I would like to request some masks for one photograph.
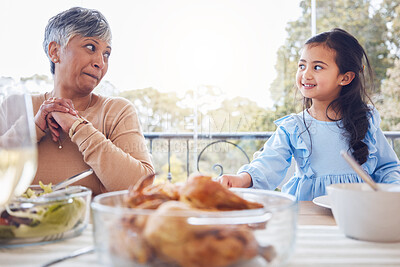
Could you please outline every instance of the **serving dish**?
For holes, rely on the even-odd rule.
[[[264,190],[246,189],[232,189],[231,193],[245,200],[262,204],[262,208],[235,210],[218,211],[210,209],[190,209],[182,200],[182,192],[179,200],[165,202],[156,209],[128,208],[124,200],[130,195],[130,191],[121,191],[102,194],[95,197],[91,205],[93,217],[95,246],[100,263],[106,266],[252,266],[278,266],[287,261],[293,251],[295,243],[297,214],[297,203],[293,196],[278,192]],[[196,202],[191,197],[190,201]],[[204,200],[200,205],[208,201]]]
[[[39,195],[43,193],[43,189],[37,185],[30,186],[31,193],[34,192],[35,196],[31,198],[25,197],[19,197],[14,199],[5,209],[1,211],[0,238],[0,247],[9,247],[52,242],[63,239],[73,237],[78,235],[84,230],[88,223],[90,212],[91,190],[85,187],[79,186],[72,186],[52,193]]]

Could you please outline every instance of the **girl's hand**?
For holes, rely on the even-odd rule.
[[[237,175],[223,175],[217,179],[223,185],[229,188],[232,187],[242,187],[246,188],[251,186],[252,185],[252,181],[251,177],[248,173],[244,172]]]
[[[72,101],[70,99],[56,98],[54,97],[44,101],[40,107],[39,110],[35,116],[35,124],[43,131],[44,131],[48,128],[52,127],[53,129],[55,128],[59,128],[54,125],[49,125],[48,123],[52,121],[47,118],[49,113],[54,112],[58,112],[69,113],[72,115],[77,115],[77,113],[74,108]]]

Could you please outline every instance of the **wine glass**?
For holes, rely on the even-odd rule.
[[[31,96],[24,94],[11,94],[5,90],[0,93],[0,208],[4,207],[14,196],[18,196],[25,192],[31,183],[37,170],[37,146]]]

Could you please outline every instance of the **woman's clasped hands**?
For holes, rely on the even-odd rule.
[[[61,131],[67,132],[70,127],[70,121],[72,122],[79,118],[78,112],[76,111],[72,102],[70,99],[51,97],[43,102],[38,111],[35,117],[35,123],[44,133],[48,128],[52,136],[53,142],[58,142],[60,137]]]

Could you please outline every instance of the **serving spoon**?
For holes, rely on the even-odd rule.
[[[66,179],[57,184],[52,187],[53,191],[53,192],[64,188],[71,184],[80,180],[94,173],[92,169],[89,169]]]
[[[70,177],[53,186],[52,187],[53,192],[45,194],[44,194],[40,197],[47,198],[54,197],[63,196],[67,194],[73,194],[81,191],[81,189],[79,188],[67,188],[70,184],[74,183],[84,178],[85,178],[93,173],[93,169],[89,169]]]
[[[380,190],[377,183],[374,181],[373,180],[371,176],[367,173],[365,171],[357,161],[349,154],[345,151],[343,149],[340,153],[341,155],[347,162],[352,168],[362,179],[365,182],[375,191],[379,191]]]
[[[72,187],[67,188],[67,186],[84,178],[92,174],[94,170],[89,169],[70,177],[53,186],[52,187],[52,192],[45,194],[39,196],[39,197],[31,199],[23,197],[19,197],[15,198],[15,201],[9,204],[7,208],[30,208],[36,205],[47,205],[48,203],[47,199],[50,198],[65,197],[65,195],[69,195],[81,192],[82,188]],[[26,202],[30,200],[35,202],[34,203]]]

